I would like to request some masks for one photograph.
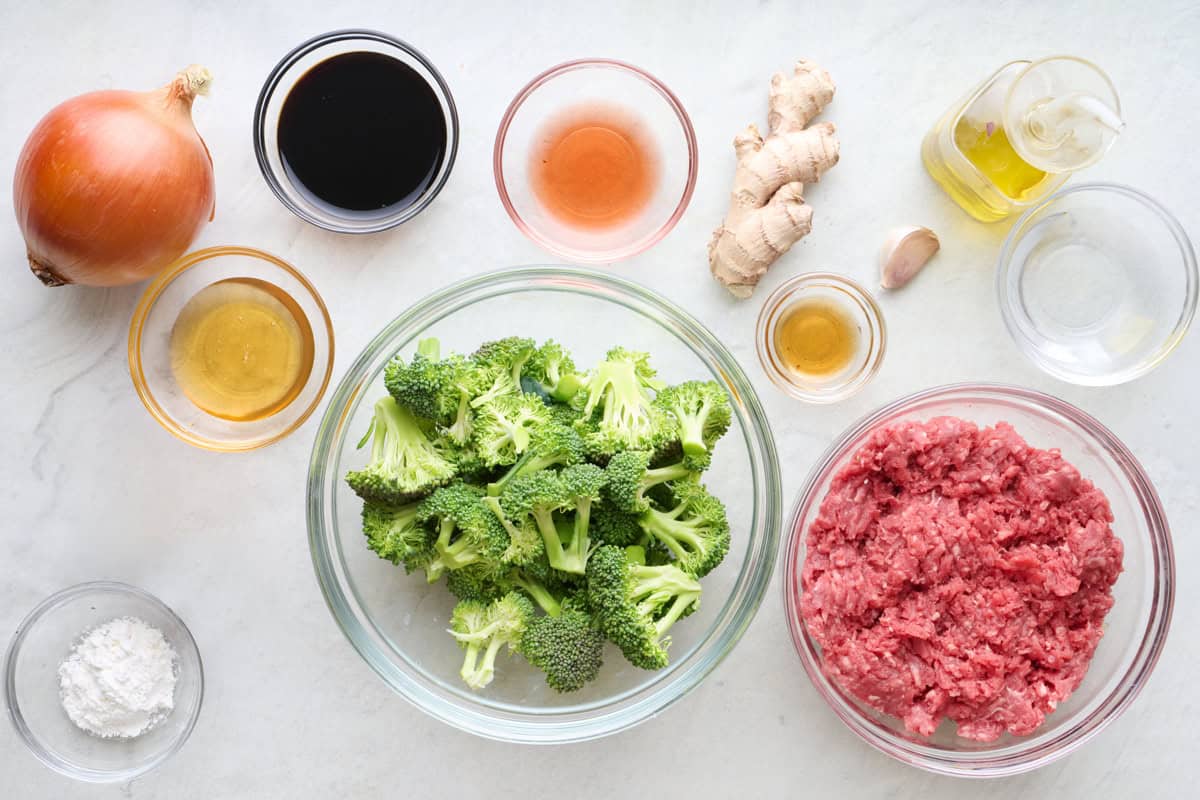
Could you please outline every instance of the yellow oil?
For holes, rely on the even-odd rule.
[[[846,368],[854,358],[859,346],[859,329],[848,313],[837,304],[829,300],[815,298],[798,302],[789,309],[778,324],[775,333],[775,349],[780,359],[789,370],[808,377],[820,378],[832,376]]]
[[[1038,188],[1047,177],[1047,173],[1030,165],[1020,157],[1012,146],[1003,127],[992,124],[990,132],[987,126],[981,126],[962,117],[954,128],[954,143],[965,157],[1008,198],[1024,202],[1038,195]]]
[[[294,401],[311,373],[314,354],[313,332],[303,311],[291,296],[275,285],[257,279],[231,278],[209,285],[192,297],[183,307],[173,327],[169,345],[171,365],[177,384],[193,404],[212,416],[233,421],[253,421],[273,415]]]

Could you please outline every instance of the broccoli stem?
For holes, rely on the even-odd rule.
[[[529,579],[518,570],[513,575],[511,579],[513,583],[529,594],[536,603],[551,617],[559,617],[562,611],[561,604],[543,585],[536,581]]]
[[[703,550],[705,545],[703,538],[687,523],[678,521],[675,516],[680,509],[667,514],[652,510],[641,517],[640,521],[646,532],[665,545],[676,557],[681,559],[689,555]]]
[[[510,469],[496,481],[488,484],[487,493],[489,497],[497,497],[502,493],[505,486],[513,480],[524,475],[531,474],[563,463],[564,459],[561,455],[545,456],[536,456],[527,450]]]
[[[494,668],[496,657],[504,644],[499,638],[494,638],[489,643],[474,671],[470,674],[465,673],[466,665],[462,676],[467,685],[476,689],[483,688],[490,684],[494,676]]]
[[[655,622],[655,627],[657,635],[660,640],[689,607],[693,604],[698,593],[689,593],[677,595],[670,608],[665,615]]]
[[[675,409],[676,417],[680,424],[680,439],[683,451],[686,455],[699,456],[708,452],[708,448],[704,441],[703,432],[711,407],[711,401],[706,399],[695,414],[689,414],[679,407]]]
[[[419,340],[417,349],[417,353],[431,360],[435,361],[440,360],[440,343],[439,339],[432,337]]]
[[[446,433],[455,443],[462,445],[466,443],[470,437],[472,430],[470,411],[470,397],[468,393],[460,391],[460,400],[459,405],[454,423],[447,429]]]

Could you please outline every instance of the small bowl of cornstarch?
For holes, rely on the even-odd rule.
[[[4,688],[11,719],[19,736],[40,761],[66,776],[89,782],[126,782],[160,765],[183,746],[196,723],[203,697],[203,669],[197,645],[183,621],[160,600],[138,588],[121,583],[93,582],[67,588],[42,601],[20,624],[9,647],[4,666]]]

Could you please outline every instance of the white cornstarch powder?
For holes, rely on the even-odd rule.
[[[173,710],[176,681],[176,653],[160,630],[132,617],[114,619],[83,634],[58,669],[62,703],[70,719],[80,728],[102,738],[120,737],[131,738],[146,733]]]

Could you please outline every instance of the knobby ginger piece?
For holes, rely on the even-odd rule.
[[[808,124],[833,99],[835,87],[829,73],[811,61],[799,60],[791,77],[777,72],[771,79],[768,116],[769,134],[765,139],[753,123],[734,139],[737,162],[729,211],[723,223],[715,230],[708,248],[710,267],[714,278],[738,298],[747,298],[775,260],[811,230],[812,208],[804,201],[804,184],[814,183],[839,160],[839,146],[833,123]]]

